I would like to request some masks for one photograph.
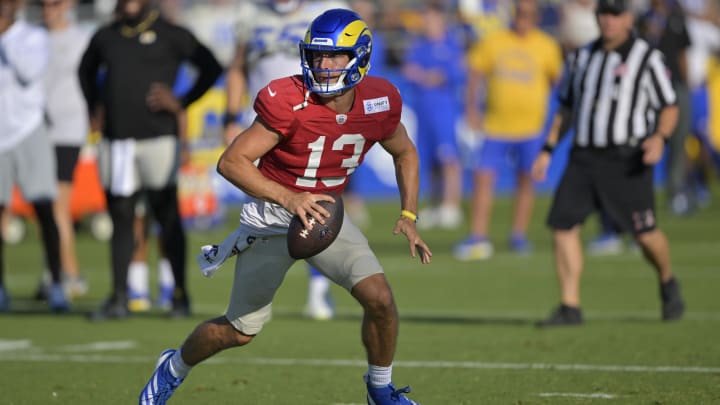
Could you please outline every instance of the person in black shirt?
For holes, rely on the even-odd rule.
[[[694,204],[687,189],[687,182],[689,161],[685,149],[685,142],[690,131],[688,76],[687,52],[692,44],[685,23],[685,15],[679,4],[674,0],[652,0],[648,11],[640,16],[636,25],[639,36],[647,41],[663,53],[678,97],[679,116],[678,123],[668,143],[667,168],[667,190],[671,211],[676,214],[686,214],[692,210]]]
[[[663,321],[682,318],[684,307],[678,284],[672,273],[669,244],[665,235],[657,226],[653,184],[653,166],[662,158],[664,146],[676,125],[678,117],[677,97],[660,52],[632,34],[633,17],[624,0],[599,0],[597,7],[597,17],[602,37],[570,54],[565,78],[560,89],[560,105],[545,145],[533,165],[532,172],[536,181],[544,179],[563,124],[569,124],[572,116],[575,137],[568,164],[556,191],[547,222],[553,232],[555,264],[561,291],[561,305],[538,326],[578,325],[583,322],[580,306],[580,280],[583,268],[583,258],[580,234],[581,223],[595,210],[603,209],[615,225],[624,231],[632,233],[647,259],[659,275]]]
[[[168,22],[150,4],[150,0],[118,0],[115,20],[97,30],[82,58],[78,74],[91,116],[96,120],[102,115],[103,141],[100,146],[100,171],[114,228],[111,242],[112,294],[99,309],[91,314],[91,320],[127,317],[127,273],[134,247],[133,228],[134,211],[139,191],[145,191],[153,213],[161,227],[162,245],[170,261],[176,283],[170,316],[188,316],[190,308],[185,279],[186,240],[179,213],[176,181],[182,143],[178,138],[177,118],[187,106],[204,94],[215,82],[222,72],[222,68],[208,48],[202,44],[186,29]],[[189,62],[198,70],[194,86],[180,100],[173,95],[171,88],[182,62]]]

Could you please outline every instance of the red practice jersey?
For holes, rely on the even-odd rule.
[[[355,86],[355,98],[351,110],[345,114],[339,113],[320,103],[317,95],[312,94],[304,108],[300,108],[305,99],[305,86],[300,75],[272,81],[257,94],[254,108],[260,118],[270,127],[282,135],[281,143],[260,159],[259,170],[267,177],[293,190],[317,193],[334,192],[341,194],[348,182],[348,178],[362,162],[366,153],[375,143],[391,136],[399,125],[402,107],[401,97],[397,89],[385,79],[367,76]]]

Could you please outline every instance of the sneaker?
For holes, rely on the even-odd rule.
[[[436,223],[439,228],[449,230],[458,228],[461,225],[463,218],[462,212],[459,207],[442,205],[436,209]]]
[[[367,401],[368,405],[399,405],[403,404],[408,405],[420,405],[420,404],[407,398],[404,394],[410,393],[410,387],[408,386],[400,389],[396,389],[393,383],[391,383],[385,386],[378,387],[372,386],[369,382],[368,376],[366,374],[365,379],[367,387]]]
[[[427,207],[429,208],[424,208],[419,211],[418,214],[417,228],[421,230],[429,230],[434,228],[438,226],[439,222],[439,216],[438,209],[433,207]]]
[[[679,192],[671,196],[669,204],[671,213],[677,216],[683,216],[691,214],[694,210],[694,206],[693,202],[687,192]]]
[[[47,297],[48,305],[51,311],[56,312],[67,312],[69,309],[69,305],[67,300],[65,294],[62,284],[59,283],[50,285],[47,291]]]
[[[171,357],[175,354],[176,350],[169,349],[162,352],[156,364],[156,367],[150,379],[142,391],[139,398],[139,405],[165,405],[169,399],[177,388],[185,380],[182,378],[176,378],[171,373],[169,367]]]
[[[128,297],[128,310],[131,312],[146,312],[151,309],[152,303],[148,296],[144,296],[140,297]]]
[[[172,302],[171,308],[168,314],[169,318],[185,318],[191,315],[190,303],[189,298],[183,290],[176,288],[173,293]]]
[[[173,294],[174,290],[174,285],[169,286],[162,286],[159,288],[158,295],[156,302],[156,305],[160,308],[164,310],[170,310],[172,307]]]
[[[97,309],[88,316],[91,321],[101,321],[117,319],[123,319],[128,317],[130,313],[128,309],[127,299],[120,298],[112,296],[108,299]]]
[[[603,233],[587,244],[587,251],[589,255],[597,256],[616,255],[621,254],[623,247],[623,243],[619,235],[612,233]]]
[[[453,253],[455,258],[462,261],[481,260],[489,259],[492,255],[494,250],[491,242],[485,237],[472,236],[455,246]]]
[[[140,292],[129,287],[127,292],[128,298],[128,307],[129,311],[134,312],[145,312],[151,310],[152,302],[148,293],[146,292]]]
[[[679,284],[675,278],[672,278],[664,283],[660,283],[660,293],[662,304],[662,319],[666,321],[681,319],[684,313],[685,306],[681,296]]]
[[[71,299],[86,295],[89,290],[88,282],[84,277],[77,275],[79,276],[67,277],[63,277],[63,288],[66,296]]]
[[[10,302],[10,298],[6,291],[4,287],[0,286],[0,313],[9,312],[11,307]]]
[[[303,316],[304,316],[317,321],[323,321],[330,320],[335,316],[334,310],[334,306],[328,294],[324,299],[317,302],[308,302],[305,307],[303,311]]]
[[[537,322],[536,326],[541,327],[571,326],[581,325],[583,321],[582,313],[580,307],[572,307],[561,303],[561,305],[555,309],[547,319]]]
[[[509,242],[510,249],[515,253],[521,255],[527,255],[531,253],[532,249],[532,245],[525,236],[512,236]]]

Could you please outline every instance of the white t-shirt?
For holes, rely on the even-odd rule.
[[[702,85],[706,82],[709,57],[712,53],[720,52],[720,28],[708,21],[693,17],[688,17],[686,25],[691,42],[691,45],[687,52],[688,66],[688,82],[691,89]]]
[[[45,86],[47,95],[46,114],[49,122],[48,131],[51,139],[55,145],[72,146],[81,146],[85,143],[88,132],[88,117],[87,106],[79,83],[78,72],[79,63],[89,41],[91,32],[76,25],[72,25],[65,30],[49,32],[50,44],[50,59],[48,71],[46,75]]]
[[[238,13],[239,19],[237,25],[237,42],[248,44],[249,50],[247,57],[247,90],[253,100],[258,91],[274,79],[302,73],[299,51],[299,44],[303,39],[310,24],[317,16],[330,9],[339,8],[348,8],[348,4],[343,1],[303,1],[297,10],[286,14],[281,14],[268,7],[259,6],[253,3],[244,3]],[[254,112],[251,108],[243,119],[249,124],[254,118]]]
[[[183,12],[183,24],[190,28],[196,36],[198,40],[210,48],[222,66],[227,67],[233,57],[235,49],[235,26],[240,5],[236,3],[242,3],[242,2],[227,0],[216,0],[209,2],[204,0],[200,1],[195,1],[193,5]]]
[[[44,29],[32,25],[22,20],[18,20],[4,32],[0,36],[0,152],[9,150],[18,144],[33,132],[42,123],[45,103],[45,97],[43,84],[49,57],[49,50],[47,33]]]

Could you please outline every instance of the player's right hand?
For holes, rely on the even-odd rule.
[[[531,175],[534,181],[541,182],[546,179],[547,171],[549,167],[551,160],[551,154],[546,151],[541,151],[533,163],[531,170]]]
[[[319,204],[320,201],[326,201],[333,202],[335,201],[333,197],[325,194],[313,194],[309,192],[303,192],[299,193],[293,193],[286,202],[284,206],[291,214],[298,215],[306,229],[310,229],[311,225],[309,224],[307,216],[309,215],[321,224],[325,224],[325,218],[330,218],[330,212]]]

